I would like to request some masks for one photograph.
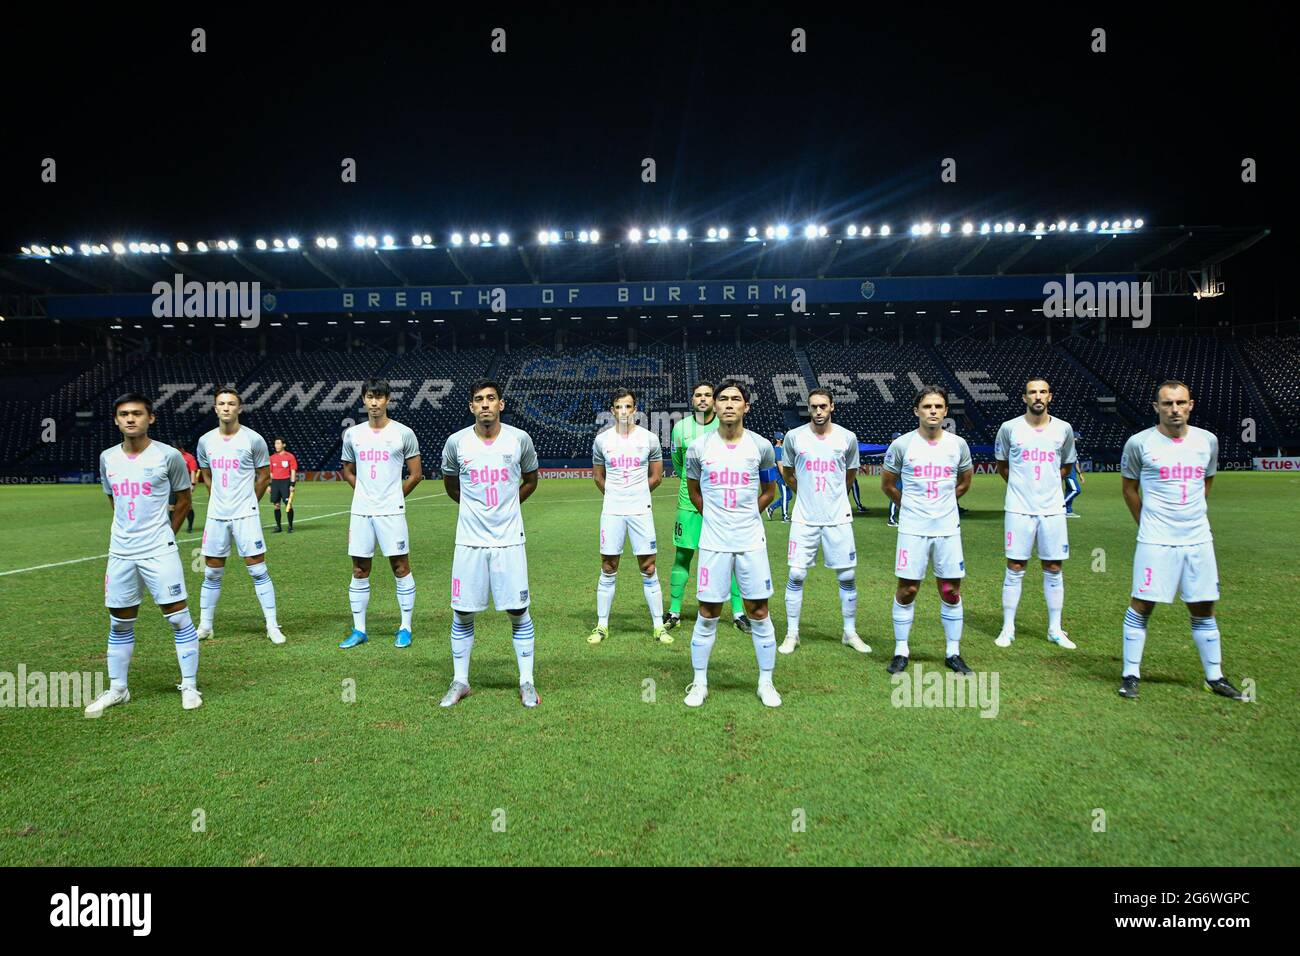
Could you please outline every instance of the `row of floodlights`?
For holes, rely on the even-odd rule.
[[[1112,220],[1089,220],[1082,226],[1076,221],[1036,222],[1032,228],[1023,222],[984,222],[978,227],[971,221],[962,223],[959,230],[961,235],[1028,233],[1041,236],[1049,233],[1110,232],[1144,228],[1144,219],[1117,218]],[[79,244],[81,255],[170,254],[173,247],[167,243],[117,241],[110,244]],[[658,226],[644,232],[638,227],[629,228],[626,238],[629,243],[687,241],[693,238],[687,229]],[[510,235],[503,231],[494,236],[488,231],[476,232],[465,237],[461,232],[453,232],[448,239],[451,246],[508,246],[512,243]],[[390,234],[380,235],[357,233],[352,238],[352,246],[358,249],[398,249],[395,237]],[[877,226],[851,224],[844,229],[847,238],[889,237],[893,231],[888,223]],[[954,228],[950,222],[934,223],[926,221],[910,225],[910,236],[952,235]],[[34,245],[20,247],[23,254],[45,257],[76,254],[70,245]],[[297,237],[277,238],[268,241],[260,237],[253,242],[256,250],[298,250],[302,246]],[[196,242],[192,250],[198,253],[239,251],[240,245],[236,239]],[[784,240],[792,235],[787,223],[765,226],[761,238]],[[803,229],[804,239],[813,240],[830,236],[828,226],[809,223]],[[538,231],[538,245],[559,244],[563,239],[558,229]],[[410,247],[435,249],[434,237],[426,233],[410,236]],[[314,244],[319,249],[336,250],[340,244],[336,236],[315,236]],[[597,229],[585,229],[576,233],[578,243],[599,243],[601,236]],[[709,227],[705,235],[708,240],[719,241],[731,238],[728,227]],[[749,226],[745,241],[758,241],[761,236],[757,226]],[[174,250],[179,253],[190,253],[192,248],[185,242],[177,242]],[[574,234],[566,232],[564,238],[572,238]]]

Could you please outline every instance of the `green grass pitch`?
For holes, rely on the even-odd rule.
[[[479,616],[472,674],[475,694],[448,712],[435,706],[450,679],[448,595],[456,509],[433,480],[417,487],[409,510],[418,598],[412,649],[391,646],[398,614],[387,562],[376,559],[367,646],[345,652],[336,643],[349,632],[346,485],[300,484],[297,534],[268,536],[285,646],[268,643],[248,576],[231,560],[213,638],[201,647],[202,709],[181,711],[171,633],[152,605],[142,608],[131,678],[132,702],[89,721],[76,708],[0,708],[0,865],[553,864],[1182,864],[1295,864],[1300,858],[1300,733],[1295,639],[1300,481],[1295,476],[1220,473],[1210,501],[1224,596],[1219,609],[1228,677],[1254,680],[1258,702],[1236,703],[1205,693],[1184,606],[1158,607],[1147,644],[1141,701],[1116,696],[1135,530],[1113,475],[1090,475],[1071,533],[1064,624],[1080,649],[1066,653],[1048,643],[1038,567],[1027,573],[1015,646],[999,650],[1003,483],[993,475],[976,475],[963,530],[967,567],[963,655],[975,669],[999,674],[999,712],[991,719],[970,708],[895,708],[888,674],[894,533],[882,520],[883,497],[868,493],[872,516],[857,518],[859,631],[875,652],[863,657],[840,645],[835,576],[817,567],[806,582],[801,649],[778,660],[775,681],[786,703],[771,711],[757,701],[751,639],[724,627],[713,656],[710,699],[698,712],[684,707],[695,584],[688,585],[684,622],[672,647],[653,644],[634,562],[625,555],[608,641],[594,648],[584,641],[594,621],[599,495],[588,480],[546,480],[525,507],[541,708],[521,708],[507,618],[492,611]],[[1,576],[0,672],[103,671],[106,639],[102,558]],[[6,487],[0,495],[0,572],[105,553],[110,512],[98,487]],[[943,666],[937,593],[925,584],[912,637],[913,666]],[[665,602],[677,482],[669,479],[655,495]],[[784,633],[785,524],[768,523],[778,640]],[[195,550],[207,493],[198,491],[196,534],[180,536],[187,556]],[[196,620],[200,576],[195,564],[188,583]]]

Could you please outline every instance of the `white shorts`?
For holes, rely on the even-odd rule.
[[[406,516],[402,514],[372,516],[352,514],[350,519],[348,552],[350,556],[368,558],[373,557],[377,544],[385,557],[410,554]]]
[[[205,521],[202,540],[202,554],[206,557],[226,558],[230,555],[232,539],[241,557],[249,557],[265,553],[266,549],[263,530],[258,516],[247,516],[243,518],[228,520],[209,519]]]
[[[622,555],[626,538],[631,538],[633,554],[639,556],[657,553],[657,543],[652,514],[620,515],[602,514],[600,520],[600,554],[605,555]]]
[[[1064,514],[1041,516],[1006,512],[1004,520],[1005,544],[1005,558],[1020,561],[1030,560],[1032,550],[1036,547],[1039,559],[1046,561],[1061,561],[1069,558],[1068,522]]]
[[[700,549],[697,576],[697,601],[707,603],[723,603],[730,600],[732,576],[736,577],[742,597],[749,600],[768,599],[773,593],[770,567],[766,548],[742,552],[719,552]]]
[[[852,524],[828,525],[821,526],[791,522],[787,557],[789,567],[806,569],[814,566],[819,545],[824,567],[831,569],[856,568],[856,547]]]
[[[925,577],[928,565],[932,560],[935,577],[943,579],[959,579],[965,576],[962,542],[960,533],[946,536],[922,536],[899,533],[897,537],[895,573],[898,578],[909,580],[921,580]]]
[[[144,582],[157,605],[164,605],[187,601],[187,593],[183,568],[178,548],[173,547],[141,558],[128,558],[109,555],[105,578],[105,608],[129,608],[141,604],[140,581]]]
[[[519,610],[529,605],[528,575],[526,552],[524,543],[502,547],[480,547],[457,545],[454,552],[451,588],[451,608],[463,612],[478,612],[488,609],[489,590],[497,611]]]
[[[1212,540],[1196,544],[1176,546],[1145,543],[1138,542],[1134,555],[1132,597],[1164,604],[1172,603],[1177,591],[1185,603],[1220,600],[1220,592],[1216,558]]]

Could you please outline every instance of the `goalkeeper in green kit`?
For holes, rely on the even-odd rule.
[[[698,547],[703,517],[690,501],[685,474],[686,451],[695,440],[717,429],[719,424],[714,407],[714,388],[710,382],[699,382],[693,386],[691,400],[692,415],[676,423],[671,433],[671,457],[680,483],[673,541],[675,548],[675,556],[670,578],[670,607],[663,620],[664,626],[670,630],[680,623],[681,605],[693,558]],[[748,634],[752,627],[743,612],[743,603],[734,574],[731,583],[731,600],[734,626]]]

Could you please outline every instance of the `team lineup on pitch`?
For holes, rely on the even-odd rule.
[[[592,473],[602,498],[597,616],[588,644],[606,641],[621,554],[629,543],[638,562],[653,641],[672,645],[691,560],[698,549],[697,614],[689,643],[693,678],[686,686],[685,706],[701,707],[709,695],[709,664],[724,603],[731,603],[735,627],[751,635],[758,668],[756,695],[767,708],[783,704],[774,682],[776,657],[798,649],[804,583],[818,556],[837,575],[843,644],[864,655],[872,649],[857,633],[856,549],[849,496],[860,467],[857,436],[833,422],[834,395],[821,387],[808,394],[809,423],[778,437],[781,459],[769,440],[743,427],[750,397],[743,381],[694,384],[690,415],[673,428],[672,453],[680,481],[670,610],[664,614],[651,495],[663,478],[662,449],[653,434],[634,424],[636,394],[621,388],[611,398],[613,426],[595,435]],[[284,645],[258,501],[275,480],[276,532],[284,500],[292,534],[295,461],[277,438],[278,474],[263,436],[239,423],[240,396],[232,387],[214,393],[217,427],[198,439],[196,460],[147,436],[155,418],[150,398],[134,393],[119,396],[113,414],[124,441],[100,455],[101,482],[114,513],[104,592],[110,620],[107,655],[110,687],[85,708],[88,718],[131,699],[127,682],[142,591],[148,591],[174,633],[183,709],[203,706],[197,681],[200,641],[213,636],[227,558],[233,548],[244,559],[271,643]],[[1235,700],[1248,700],[1223,674],[1219,631],[1214,612],[1220,586],[1206,503],[1219,456],[1216,436],[1189,424],[1194,402],[1186,384],[1171,379],[1158,386],[1151,404],[1160,424],[1129,438],[1121,464],[1124,500],[1138,528],[1131,603],[1124,615],[1121,697],[1138,698],[1147,625],[1156,603],[1186,602],[1207,691]],[[469,389],[468,409],[476,422],[447,437],[439,468],[448,497],[459,505],[450,588],[453,679],[439,706],[449,709],[468,696],[476,617],[493,605],[510,619],[521,703],[531,709],[542,702],[533,676],[535,647],[522,505],[538,488],[538,459],[529,434],[502,421],[507,399],[497,381],[480,380]],[[943,388],[923,387],[914,400],[918,429],[896,437],[886,451],[880,479],[897,528],[891,676],[907,669],[917,594],[932,565],[939,596],[946,668],[963,678],[975,674],[961,655],[965,567],[958,501],[970,488],[974,467],[966,441],[944,428],[948,396]],[[995,444],[998,473],[1007,482],[1001,628],[995,646],[1011,647],[1027,563],[1036,551],[1042,565],[1048,641],[1065,651],[1077,649],[1062,626],[1065,560],[1070,556],[1063,485],[1077,461],[1072,428],[1050,414],[1051,387],[1045,378],[1025,382],[1025,415],[1004,423]],[[385,380],[370,380],[362,390],[368,420],[343,433],[343,477],[353,489],[347,548],[353,568],[348,590],[353,626],[338,648],[366,645],[371,572],[376,548],[391,564],[400,617],[394,643],[398,649],[412,645],[416,596],[406,502],[424,475],[417,435],[386,415],[391,389]],[[793,500],[785,591],[786,635],[779,648],[768,604],[774,590],[762,515],[776,500],[778,475]],[[176,533],[192,515],[192,480],[200,475],[210,494],[202,538],[203,576],[198,627],[192,621]]]

